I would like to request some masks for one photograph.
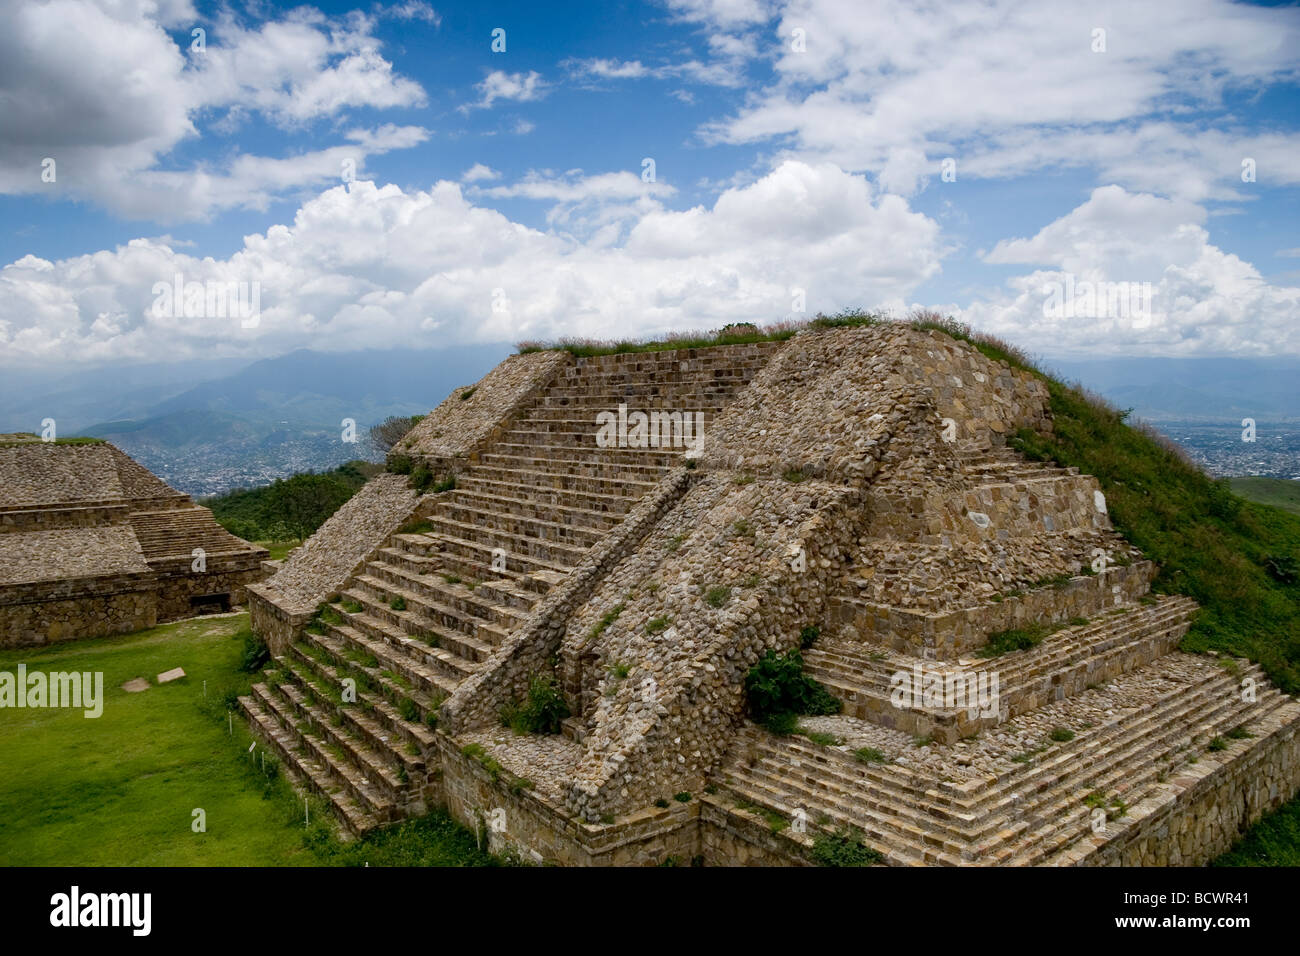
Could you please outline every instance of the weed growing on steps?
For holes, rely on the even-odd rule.
[[[789,734],[797,728],[797,716],[804,715],[812,716],[839,713],[842,709],[842,702],[830,694],[823,685],[804,673],[802,656],[799,650],[792,650],[783,656],[769,649],[745,677],[745,688],[751,716],[775,734]]]
[[[520,734],[557,734],[561,732],[562,722],[570,716],[570,711],[554,677],[538,674],[531,678],[527,695],[523,702],[510,704],[502,708],[501,719],[503,725]]]
[[[819,866],[834,867],[854,867],[871,866],[883,862],[884,858],[880,852],[866,845],[864,834],[853,829],[847,829],[816,837],[811,853],[813,859]]]

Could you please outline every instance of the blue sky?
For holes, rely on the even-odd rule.
[[[691,0],[614,4],[212,3],[177,0],[21,0],[0,43],[0,264],[0,365],[95,363],[219,355],[257,358],[304,346],[330,350],[581,335],[608,336],[804,317],[820,309],[936,307],[1047,355],[1300,355],[1300,9],[1194,0],[1181,4],[899,3],[822,0]],[[258,283],[262,315],[251,329],[222,316],[155,315],[154,284],[181,272],[187,281]],[[1043,290],[1064,283],[1150,283],[1156,305],[1145,314],[1046,315]],[[45,159],[56,161],[55,182],[40,179]],[[495,28],[505,30],[505,52],[491,50]],[[190,48],[193,28],[205,30],[205,49]],[[356,182],[344,183],[343,161],[356,162]],[[943,160],[955,161],[955,181],[944,181]],[[654,182],[643,179],[644,158],[654,159]]]

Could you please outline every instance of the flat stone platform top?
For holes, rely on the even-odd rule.
[[[79,579],[128,574],[144,574],[150,571],[132,528],[125,524],[94,527],[28,531],[0,534],[0,586],[35,583],[63,579]]]
[[[188,496],[174,490],[111,444],[99,442],[85,444],[48,442],[22,435],[0,435],[0,509],[29,508],[43,506],[104,504],[143,499],[173,499],[178,503],[188,503]]]
[[[210,512],[167,484],[113,445],[98,441],[43,442],[33,435],[0,435],[0,587],[52,581],[143,574],[189,560],[197,548],[209,555],[240,560],[266,557],[268,552],[228,533],[216,523]]]

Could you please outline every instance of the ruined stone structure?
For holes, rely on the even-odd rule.
[[[245,603],[245,586],[266,576],[267,552],[227,533],[215,522],[210,511],[170,487],[109,443],[47,443],[29,435],[4,435],[0,437],[0,647],[30,646],[79,638],[131,632],[163,622]]]
[[[272,578],[249,589],[254,628],[271,643],[276,665],[242,703],[253,724],[298,780],[324,796],[353,833],[442,804],[501,848],[562,864],[804,864],[820,838],[851,833],[894,865],[1197,863],[1227,848],[1243,826],[1292,796],[1300,783],[1300,704],[1277,692],[1252,665],[1177,652],[1196,607],[1186,598],[1148,593],[1156,569],[1113,530],[1095,478],[1022,460],[1005,442],[1019,428],[1051,428],[1044,384],[940,333],[882,326],[804,331],[783,342],[579,358],[560,350],[512,356],[475,386],[456,390],[394,452],[444,481],[420,495],[397,473],[374,479]],[[744,677],[765,652],[803,644],[806,669],[845,703],[840,715],[803,718],[804,735],[775,736],[746,720]],[[560,689],[571,715],[558,735],[513,733],[500,716],[547,680]],[[990,636],[1035,625],[1052,632],[1035,647],[981,658]],[[700,412],[706,424],[703,441],[685,431],[686,416]]]

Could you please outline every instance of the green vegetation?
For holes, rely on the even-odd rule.
[[[813,743],[822,746],[832,747],[842,745],[842,740],[833,734],[822,732],[808,730],[800,728],[798,732]]]
[[[745,686],[751,717],[774,733],[791,733],[797,725],[797,716],[835,714],[841,711],[843,703],[830,694],[823,685],[803,673],[803,662],[800,650],[793,650],[782,656],[769,649],[746,676]]]
[[[554,677],[538,674],[531,678],[527,695],[522,703],[509,705],[502,709],[501,720],[504,725],[521,734],[560,734],[562,722],[570,716],[570,711]]]
[[[720,608],[724,606],[730,598],[731,594],[731,589],[723,586],[716,586],[709,589],[705,594],[705,600],[708,605],[713,608]]]
[[[394,597],[389,604],[390,608],[394,611],[403,611],[407,610],[407,606],[403,597],[399,595]]]
[[[1211,862],[1211,866],[1223,867],[1234,866],[1259,866],[1292,867],[1300,866],[1300,799],[1296,799],[1268,815],[1248,830],[1244,837],[1229,851]]]
[[[881,751],[875,748],[867,747],[854,749],[853,754],[856,760],[863,763],[888,763],[892,761]]]
[[[1075,736],[1074,732],[1064,727],[1054,727],[1049,735],[1050,739],[1055,742],[1067,742],[1073,740]]]
[[[286,544],[303,540],[311,535],[375,474],[381,470],[381,466],[362,461],[353,461],[327,472],[307,472],[294,475],[260,488],[234,490],[222,495],[200,500],[201,504],[211,509],[216,520],[231,533],[246,540]]]
[[[989,658],[1015,651],[1028,649],[1038,645],[1051,631],[1039,623],[1022,629],[1013,629],[990,634],[986,645],[978,650],[977,655],[983,658]]]
[[[671,619],[666,617],[658,617],[651,620],[646,624],[645,628],[647,635],[656,635],[666,630],[671,625]]]
[[[820,630],[817,626],[811,625],[807,625],[802,628],[800,632],[800,643],[801,649],[810,649],[820,635]]]
[[[1157,592],[1190,595],[1202,607],[1181,647],[1192,652],[1217,651],[1254,660],[1289,694],[1300,690],[1300,516],[1238,498],[1227,481],[1214,481],[1185,459],[1177,447],[1152,430],[1126,424],[1127,414],[1080,390],[1046,378],[1055,431],[1046,437],[1024,429],[1012,441],[1030,459],[1049,460],[1097,477],[1106,496],[1109,514],[1117,529],[1161,567],[1154,587]]]
[[[30,444],[34,440],[42,440],[39,435],[29,432],[18,432],[0,435],[0,445]],[[60,445],[93,445],[105,443],[105,439],[88,436],[78,436],[80,437],[57,438],[45,443]]]
[[[1229,485],[1233,492],[1243,498],[1254,503],[1269,506],[1300,515],[1300,481],[1259,477],[1228,478]]]
[[[578,357],[589,357],[614,354],[639,353],[727,345],[746,344],[768,341],[783,341],[793,336],[802,325],[795,323],[781,323],[760,329],[752,323],[734,323],[708,333],[677,333],[656,339],[625,340],[621,341],[574,338],[565,338],[553,343],[530,341],[520,342],[517,346],[519,354],[548,350],[565,350]]]
[[[255,642],[249,635],[246,615],[183,621],[124,636],[73,642],[43,648],[0,652],[0,669],[12,671],[22,661],[29,669],[104,672],[104,712],[99,719],[86,719],[81,710],[31,709],[12,713],[0,726],[0,764],[7,770],[0,782],[0,865],[49,866],[484,866],[499,862],[477,848],[474,835],[440,811],[346,844],[337,840],[333,818],[321,800],[308,798],[310,826],[305,825],[303,803],[259,741],[256,745],[239,713],[229,711],[255,680],[247,669]],[[187,677],[134,694],[119,689],[128,679],[154,676],[179,665]],[[205,811],[206,832],[193,832],[195,808]]]
[[[591,638],[599,637],[618,617],[624,609],[624,603],[619,603],[605,613],[593,627],[590,633]]]
[[[813,859],[819,866],[836,867],[858,867],[876,865],[885,859],[880,852],[867,846],[861,833],[854,830],[839,830],[832,834],[821,835],[815,839],[811,854]]]

